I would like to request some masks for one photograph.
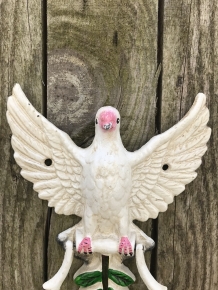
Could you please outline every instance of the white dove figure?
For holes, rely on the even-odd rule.
[[[59,235],[59,239],[65,242],[69,240],[75,241],[75,231],[78,253],[90,253],[97,251],[103,254],[117,251],[121,254],[134,255],[134,243],[143,245],[145,249],[153,247],[155,243],[132,223],[134,219],[145,221],[150,218],[156,218],[159,212],[166,212],[168,204],[172,203],[174,197],[184,191],[186,185],[198,176],[195,170],[201,165],[201,158],[207,149],[206,144],[210,136],[211,129],[206,126],[209,118],[209,112],[205,105],[206,96],[200,92],[196,97],[194,104],[184,118],[174,126],[165,132],[154,137],[150,141],[135,152],[129,152],[124,148],[120,135],[120,114],[115,108],[108,106],[98,110],[95,121],[95,136],[93,142],[88,148],[84,149],[77,146],[68,135],[53,125],[32,106],[20,87],[17,83],[13,89],[13,93],[8,99],[8,105],[7,118],[13,134],[12,143],[15,159],[22,169],[21,176],[34,183],[34,190],[39,193],[39,198],[49,200],[48,205],[55,208],[56,213],[68,215],[75,214],[83,218],[80,223]],[[115,241],[118,246],[115,250],[113,246],[99,246],[102,241]],[[94,241],[99,241],[98,246],[94,247]]]

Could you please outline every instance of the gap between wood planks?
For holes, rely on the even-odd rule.
[[[41,10],[42,20],[42,113],[46,118],[47,116],[47,0],[41,0],[41,6],[42,12]],[[52,208],[48,207],[46,220],[44,232],[44,238],[43,259],[43,280],[45,283],[48,279],[48,245],[49,241],[50,225],[52,212]]]
[[[159,135],[161,132],[161,125],[162,93],[162,83],[163,69],[162,71],[163,65],[163,44],[164,22],[164,10],[165,0],[158,0],[158,18],[157,39],[157,66],[161,65],[161,68],[158,80],[156,95],[156,112],[155,125],[156,131]],[[150,267],[150,271],[154,278],[157,279],[157,263],[158,241],[158,218],[152,220],[152,238],[155,242],[155,247],[152,251],[151,256]]]
[[[42,104],[42,114],[47,118],[47,0],[41,0],[42,10],[42,85],[43,89]],[[162,67],[163,62],[163,48],[164,16],[164,10],[165,0],[158,0],[158,17],[157,40],[157,66],[161,65]],[[45,227],[44,242],[43,257],[43,279],[45,283],[48,279],[48,245],[49,241],[50,225],[52,212],[52,208],[48,207],[46,220]],[[157,260],[158,238],[158,218],[152,221],[152,239],[155,240],[156,246],[152,251],[150,265],[150,271],[154,278],[157,278]],[[161,69],[158,81],[156,94],[157,98],[156,105],[156,110],[155,127],[158,134],[161,133],[161,116],[162,94],[162,68]],[[103,290],[107,290],[108,286],[108,278],[109,258],[102,255],[102,270]]]

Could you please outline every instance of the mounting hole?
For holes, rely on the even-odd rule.
[[[52,164],[52,160],[50,159],[46,159],[44,163],[45,163],[46,166],[51,166]]]
[[[162,168],[165,172],[169,167],[168,164],[164,164],[162,167]]]

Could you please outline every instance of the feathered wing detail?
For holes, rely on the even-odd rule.
[[[197,174],[195,171],[201,164],[201,158],[207,149],[206,145],[211,133],[211,129],[206,126],[209,119],[209,110],[205,107],[206,97],[204,94],[198,94],[192,107],[183,119],[174,126],[165,132],[154,137],[140,149],[132,153],[128,153],[132,167],[132,191],[130,205],[131,218],[136,220],[145,221],[149,218],[156,218],[159,212],[163,212],[167,210],[168,204],[172,203],[175,195],[176,196],[185,190],[185,185],[189,183],[196,178]]]
[[[83,199],[80,188],[80,182],[82,167],[79,162],[78,158],[83,149],[76,146],[67,134],[57,128],[39,113],[35,109],[29,102],[19,85],[17,83],[13,89],[13,93],[8,99],[7,108],[8,106],[7,118],[13,134],[12,139],[12,146],[15,152],[14,155],[15,159],[21,168],[21,175],[26,179],[34,183],[34,190],[38,192],[40,198],[49,201],[48,206],[55,207],[55,211],[59,214],[63,214],[67,215],[74,214],[81,216],[83,215]]]

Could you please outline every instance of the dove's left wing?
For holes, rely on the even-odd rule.
[[[52,124],[38,112],[34,108],[26,97],[19,85],[16,84],[13,89],[12,96],[8,97],[8,105],[7,118],[13,134],[12,139],[12,146],[15,152],[14,155],[15,159],[22,169],[20,174],[28,180],[34,183],[34,190],[38,192],[41,199],[45,199],[49,201],[48,205],[55,208],[56,213],[68,215],[75,214],[79,216],[83,216],[84,205],[83,198],[80,187],[82,167],[80,160],[84,150],[76,146],[68,135],[56,127]]]
[[[131,218],[136,220],[145,221],[149,218],[156,218],[159,212],[166,211],[168,204],[172,203],[175,196],[181,193],[185,189],[185,185],[191,182],[198,174],[194,171],[201,165],[201,158],[207,149],[206,143],[210,137],[211,129],[206,126],[209,118],[209,110],[205,107],[206,97],[204,94],[198,94],[192,107],[183,119],[174,126],[165,132],[154,137],[140,149],[132,153],[128,153],[129,160],[132,165],[132,189],[130,205]]]

